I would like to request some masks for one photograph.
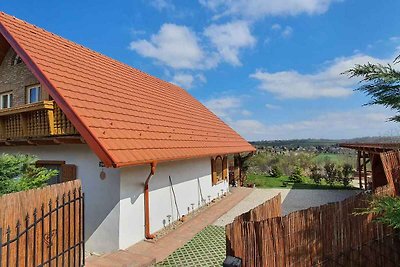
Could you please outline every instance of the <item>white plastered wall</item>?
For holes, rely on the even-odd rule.
[[[212,184],[210,158],[204,158],[162,163],[158,164],[155,175],[151,178],[149,185],[150,211],[150,229],[152,233],[156,232],[164,227],[164,223],[168,223],[168,215],[172,216],[171,220],[177,220],[177,211],[169,179],[170,175],[173,186],[180,215],[188,214],[188,206],[191,211],[193,203],[195,209],[202,205],[201,196],[208,202],[210,197],[211,200],[226,192],[230,189],[226,180],[214,186]],[[120,248],[124,249],[141,240],[144,238],[144,210],[143,193],[144,183],[150,171],[150,165],[145,166],[127,167],[121,169],[120,206]]]
[[[85,193],[85,219],[86,251],[103,253],[119,249],[119,207],[120,185],[120,169],[110,169],[104,168],[107,177],[104,181],[99,178],[99,174],[103,168],[99,168],[99,158],[85,145],[80,145],[64,145],[42,146],[26,146],[4,147],[0,147],[0,153],[19,153],[36,155],[40,160],[59,160],[66,161],[67,164],[73,164],[77,165],[77,176],[82,182],[82,186]]]

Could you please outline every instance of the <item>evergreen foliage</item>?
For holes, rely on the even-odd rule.
[[[46,185],[47,181],[51,178],[57,175],[57,171],[35,166],[36,159],[34,156],[28,155],[17,154],[17,155],[6,154],[2,154],[0,157],[0,195],[15,192],[22,191],[30,189],[39,188]]]
[[[369,64],[357,65],[344,73],[351,77],[362,77],[362,85],[358,88],[356,90],[363,92],[371,97],[371,101],[366,105],[382,105],[394,110],[399,114],[389,119],[389,120],[400,122],[400,71],[391,65],[374,64],[368,63]],[[400,56],[394,60],[393,65],[400,63]]]

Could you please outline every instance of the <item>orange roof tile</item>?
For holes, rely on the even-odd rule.
[[[91,148],[106,165],[117,167],[206,156],[255,151],[253,147],[239,135],[186,91],[178,86],[169,83],[60,37],[54,34],[6,14],[0,12],[0,32],[24,61],[28,67],[43,85],[74,125]]]

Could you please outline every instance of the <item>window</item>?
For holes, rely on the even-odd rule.
[[[223,181],[228,178],[228,173],[227,158],[226,156],[222,157],[223,156],[218,156],[216,157],[211,159],[212,179],[212,184],[215,185]]]
[[[12,96],[13,96],[11,92],[6,92],[8,93],[4,93],[0,95],[0,105],[1,109],[8,108],[10,108],[12,105]]]
[[[43,167],[47,169],[53,170],[57,170],[58,174],[48,180],[47,184],[51,185],[52,184],[62,183],[65,182],[69,181],[76,180],[76,175],[77,169],[76,165],[70,164],[65,164],[65,161],[47,161],[41,160],[36,162],[36,166],[39,167]]]
[[[18,65],[18,64],[22,63],[22,58],[18,55],[16,54],[12,62],[13,67],[14,65]]]
[[[27,101],[25,101],[29,104],[30,103],[35,103],[40,101],[41,99],[41,89],[40,85],[36,85],[27,88]]]

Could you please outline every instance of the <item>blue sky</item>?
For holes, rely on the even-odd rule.
[[[400,0],[375,1],[367,0],[198,0],[189,1],[157,0],[115,1],[25,1],[7,0],[0,3],[0,10],[10,14],[168,81],[181,85],[246,138],[250,140],[304,138],[345,138],[376,135],[400,135],[399,125],[385,121],[393,112],[380,107],[363,107],[369,98],[354,90],[358,82],[339,74],[355,64],[369,62],[390,63],[400,52],[400,22],[398,15]]]

